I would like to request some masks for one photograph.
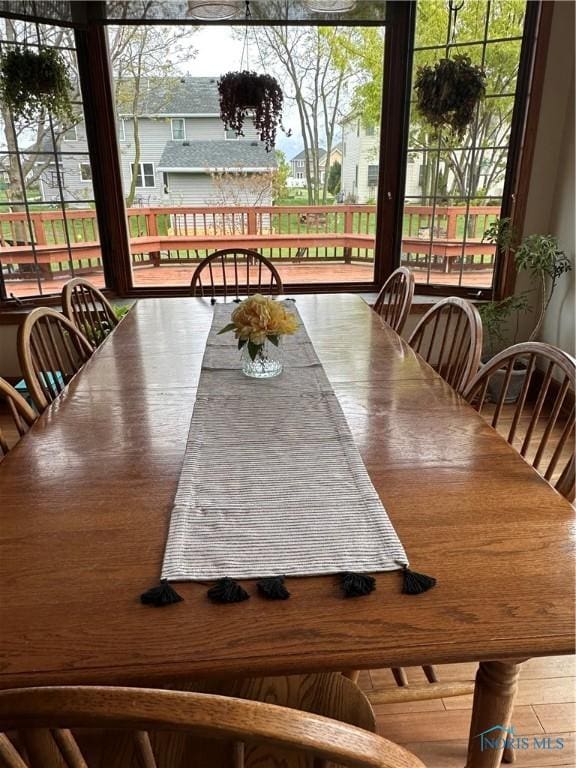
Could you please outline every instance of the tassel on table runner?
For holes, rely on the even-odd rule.
[[[376,582],[375,578],[367,574],[351,572],[346,572],[340,575],[341,580],[340,585],[345,597],[356,597],[368,595],[376,589]]]
[[[163,607],[183,601],[184,599],[172,588],[167,579],[162,579],[159,586],[152,588],[141,594],[140,599],[142,604],[147,605],[151,605],[155,607]]]
[[[233,579],[225,577],[218,580],[207,592],[207,596],[212,602],[221,604],[226,603],[232,603],[241,602],[249,599],[249,595],[240,584]]]
[[[437,581],[434,577],[412,571],[406,564],[402,565],[403,584],[402,593],[405,594],[415,595],[423,593],[431,589],[436,585]]]
[[[260,579],[257,583],[257,588],[260,594],[267,599],[272,600],[285,600],[290,597],[290,593],[284,583],[284,577],[279,576],[277,577],[271,577]]]

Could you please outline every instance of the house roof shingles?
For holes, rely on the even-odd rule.
[[[149,91],[142,96],[140,113],[144,115],[219,115],[220,111],[217,78],[213,77],[185,77],[177,78],[168,78],[160,82],[149,82]]]
[[[275,169],[277,165],[275,152],[266,152],[264,144],[259,141],[240,140],[193,140],[184,142],[170,141],[166,144],[158,167],[160,171],[173,172],[177,171],[184,172],[195,169],[199,172],[218,169],[249,169],[253,171],[257,169]]]

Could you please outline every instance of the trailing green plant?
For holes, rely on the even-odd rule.
[[[414,87],[418,111],[434,128],[448,127],[457,138],[462,139],[468,127],[473,120],[477,104],[485,96],[486,76],[482,68],[473,64],[468,56],[456,55],[451,59],[445,58],[440,60],[433,66],[429,65],[418,67]]]
[[[229,72],[220,78],[218,85],[221,118],[224,122],[227,129],[235,131],[237,135],[244,136],[243,129],[247,116],[253,115],[254,124],[260,138],[264,143],[267,151],[274,147],[276,138],[277,127],[281,125],[283,102],[283,94],[279,84],[275,78],[266,74],[260,75],[252,71],[245,70],[238,72]]]
[[[68,126],[74,123],[75,119],[71,102],[72,85],[67,64],[60,53],[55,48],[41,48],[37,51],[24,47],[14,47],[2,55],[0,62],[0,95],[15,117],[30,120],[47,110],[62,124]]]
[[[497,246],[497,250],[506,258],[513,253],[516,269],[528,271],[530,275],[541,281],[541,300],[537,322],[529,338],[530,342],[536,337],[542,324],[544,317],[560,276],[573,268],[570,261],[559,247],[557,238],[551,235],[529,235],[519,245],[517,234],[509,218],[501,218],[492,222],[484,233],[483,242],[490,242]],[[518,295],[513,295],[499,301],[490,301],[477,306],[482,319],[487,341],[487,353],[491,356],[505,346],[505,329],[512,317],[515,316],[515,329],[513,337],[514,344],[518,338],[520,313],[531,311],[529,305],[529,292],[524,292]]]

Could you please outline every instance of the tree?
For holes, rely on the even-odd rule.
[[[273,173],[272,184],[272,192],[274,202],[284,198],[287,196],[287,180],[291,173],[291,169],[284,152],[280,150],[276,150],[275,153],[277,164],[277,170]]]
[[[410,122],[410,147],[414,150],[440,150],[440,153],[422,152],[422,197],[439,196],[482,197],[499,186],[504,180],[508,150],[508,139],[512,118],[515,85],[521,44],[516,39],[487,45],[484,66],[487,76],[487,98],[481,103],[477,119],[470,127],[463,142],[457,142],[444,132],[439,136],[413,109]],[[339,38],[339,43],[358,68],[362,81],[355,90],[352,99],[353,108],[368,125],[379,125],[382,93],[384,38],[383,31],[377,28],[358,28],[350,39]],[[464,4],[457,14],[452,37],[453,42],[483,40],[487,12],[490,12],[489,35],[492,40],[521,36],[526,3],[522,0],[508,0],[504,3],[487,3],[482,0],[474,0]],[[436,0],[419,0],[416,33],[416,49],[445,44],[448,35],[446,6]],[[442,49],[416,51],[415,66],[433,63],[447,53]],[[481,63],[482,45],[472,47],[450,48],[450,52],[471,54],[475,63]]]
[[[308,202],[314,204],[325,203],[327,198],[327,175],[322,179],[322,147],[329,158],[334,142],[335,132],[347,103],[347,88],[353,77],[353,70],[347,57],[343,56],[336,43],[337,37],[352,34],[348,29],[314,27],[310,26],[266,26],[254,28],[253,33],[262,56],[262,65],[275,73],[283,86],[285,98],[296,104],[305,154],[305,169],[308,191]]]
[[[328,179],[327,186],[329,192],[333,195],[337,195],[340,190],[341,182],[341,166],[340,162],[336,161],[330,166],[328,175]]]
[[[276,170],[272,169],[268,172],[258,172],[252,173],[239,169],[227,168],[225,169],[218,169],[211,173],[212,183],[212,195],[210,200],[206,200],[207,205],[251,207],[264,204],[272,195]]]

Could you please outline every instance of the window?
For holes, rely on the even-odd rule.
[[[154,163],[139,163],[136,176],[136,188],[151,187],[155,187],[155,182]],[[136,166],[132,163],[132,172],[133,174]]]
[[[510,141],[526,9],[526,3],[466,2],[444,10],[443,33],[432,25],[424,3],[417,3],[413,73],[421,66],[434,64],[447,56],[465,55],[485,70],[487,78],[485,99],[478,105],[474,118],[462,137],[458,138],[444,130],[435,136],[419,115],[413,101],[411,107],[406,173],[401,261],[415,272],[416,283],[446,292],[454,288],[462,289],[462,294],[492,290],[497,256],[495,246],[483,241],[484,232],[507,206],[502,194],[509,169]]]
[[[77,136],[77,126],[75,125],[66,130],[63,135],[63,141],[77,141],[78,137]]]
[[[378,165],[368,165],[367,183],[369,187],[376,187],[378,183],[379,168]]]
[[[82,182],[88,182],[92,181],[92,172],[91,167],[89,163],[80,163],[80,176]]]
[[[172,140],[177,141],[184,141],[186,138],[186,129],[185,122],[184,118],[172,118],[171,122]]]
[[[369,125],[365,127],[365,135],[368,136],[374,136],[375,134],[375,126],[373,125]]]
[[[119,141],[125,141],[126,139],[125,124],[125,120],[122,118],[117,118],[117,133]]]

